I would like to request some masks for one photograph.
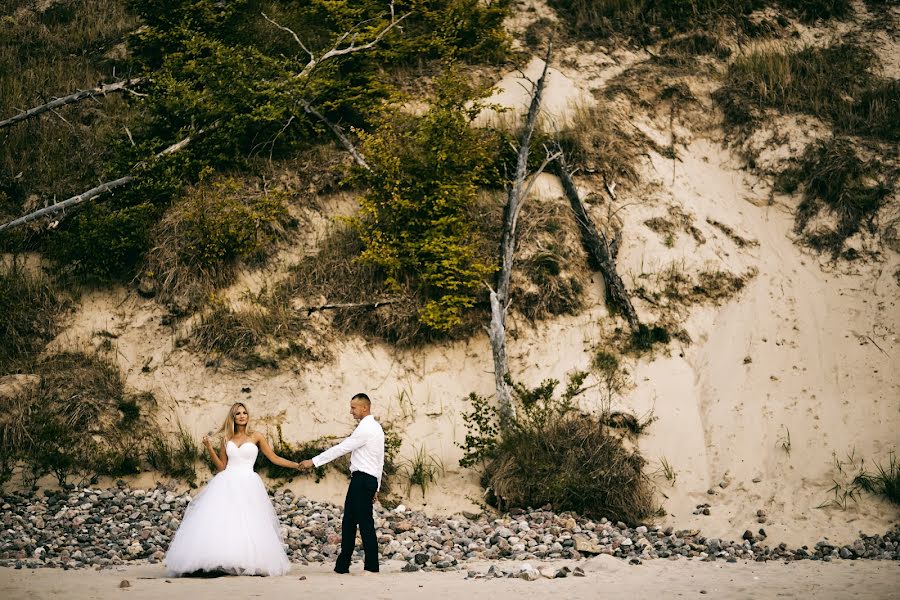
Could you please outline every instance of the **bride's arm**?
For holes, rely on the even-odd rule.
[[[218,471],[224,470],[227,464],[227,456],[225,446],[226,442],[223,440],[219,454],[216,453],[211,442],[207,436],[203,436],[203,442],[209,454],[211,459]]]
[[[255,433],[256,441],[260,449],[269,461],[277,465],[288,468],[296,469],[300,466],[297,462],[285,459],[276,455],[269,445],[265,437],[258,433]]]

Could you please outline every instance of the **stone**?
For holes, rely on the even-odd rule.
[[[581,536],[575,537],[575,544],[574,546],[575,550],[581,553],[594,555],[602,553],[602,547],[592,540]]]

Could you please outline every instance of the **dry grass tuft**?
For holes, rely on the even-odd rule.
[[[835,258],[840,254],[847,239],[854,235],[863,227],[874,233],[877,213],[894,187],[898,171],[889,169],[876,159],[864,160],[852,142],[843,138],[832,138],[810,146],[798,161],[778,175],[775,188],[780,192],[793,193],[802,187],[803,199],[797,210],[795,228],[808,245],[820,251],[830,251]],[[837,223],[833,225],[815,224],[816,217],[823,213],[832,216]]]
[[[9,373],[30,371],[36,357],[55,336],[59,329],[58,321],[68,303],[47,277],[41,274],[33,274],[20,264],[13,261],[5,264],[0,264],[0,340],[0,375]]]
[[[81,0],[50,3],[7,2],[0,21],[0,118],[6,118],[51,99],[127,76],[124,55],[115,48],[139,25],[123,0]],[[64,198],[92,187],[114,149],[110,144],[113,139],[125,137],[124,126],[134,128],[140,117],[140,106],[119,94],[62,108],[2,131],[4,150],[0,155],[0,191],[10,196],[7,206],[0,206],[0,218],[18,216],[26,203],[40,205],[45,201]],[[44,10],[36,10],[36,4],[45,4]]]
[[[195,349],[210,357],[223,357],[244,368],[268,367],[277,368],[280,360],[293,357],[302,361],[322,360],[330,355],[325,344],[317,344],[312,338],[314,334],[308,326],[306,315],[292,306],[291,299],[280,290],[272,292],[264,290],[258,294],[247,297],[237,309],[221,299],[213,297],[208,308],[200,317],[199,322],[191,329],[190,342]],[[218,361],[213,358],[207,363],[218,366]]]
[[[287,210],[286,193],[249,182],[226,179],[210,184],[203,184],[188,191],[183,198],[172,205],[153,233],[153,246],[147,253],[140,277],[139,290],[146,295],[156,295],[159,301],[170,306],[174,314],[184,314],[196,308],[218,289],[233,282],[241,265],[261,263],[273,250],[276,243],[287,235],[287,229],[294,223]]]
[[[581,105],[576,108],[570,121],[563,125],[558,134],[558,138],[569,162],[587,173],[598,173],[606,182],[627,183],[634,183],[638,181],[637,164],[642,145],[631,135],[619,126],[612,104],[601,100],[596,104],[588,106]]]
[[[71,476],[78,476],[84,481],[98,474],[123,475],[140,471],[147,424],[146,416],[155,408],[155,400],[150,394],[126,392],[118,367],[98,355],[76,352],[65,352],[44,357],[34,368],[40,382],[16,394],[0,396],[0,411],[8,416],[0,428],[0,446],[7,461],[24,463],[27,472],[26,479],[33,481],[47,473],[54,474],[61,485]]]

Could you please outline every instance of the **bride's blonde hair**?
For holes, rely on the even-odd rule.
[[[248,415],[248,426],[246,432],[249,433],[249,409],[241,402],[236,402],[231,407],[223,425],[221,431],[224,431],[226,441],[227,441],[233,438],[235,434],[235,421],[234,416],[238,407],[244,408]]]

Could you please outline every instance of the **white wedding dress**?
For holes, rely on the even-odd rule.
[[[239,447],[230,439],[225,446],[228,460],[226,469],[214,476],[207,485],[188,505],[181,524],[174,537],[165,558],[165,566],[170,575],[177,576],[198,571],[220,571],[241,575],[285,575],[291,566],[284,549],[279,520],[262,481],[253,468],[259,449],[253,442],[245,442]]]

